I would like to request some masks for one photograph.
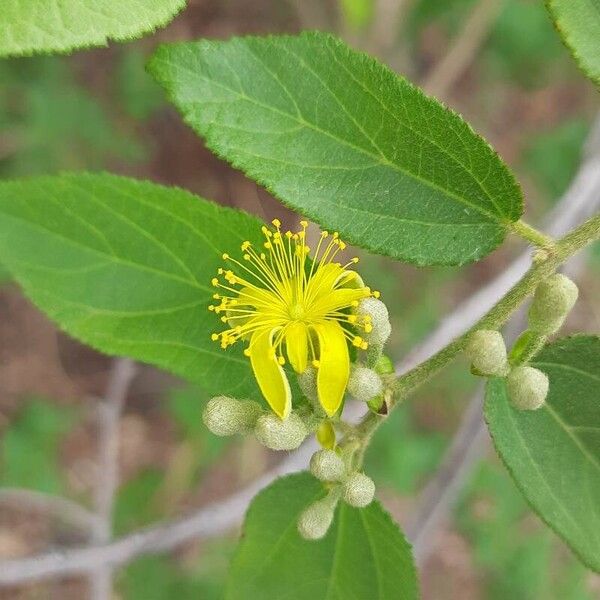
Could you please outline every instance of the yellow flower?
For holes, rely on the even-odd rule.
[[[296,373],[303,373],[311,363],[317,370],[317,390],[320,403],[329,416],[334,415],[341,405],[348,381],[350,367],[349,344],[361,349],[367,349],[367,343],[359,333],[372,331],[370,319],[355,313],[361,299],[380,295],[370,290],[350,267],[359,261],[356,257],[344,265],[334,260],[346,246],[336,233],[322,232],[312,260],[308,258],[310,250],[306,243],[307,222],[301,221],[301,231],[282,233],[277,219],[273,221],[274,229],[261,228],[265,237],[264,248],[257,250],[247,241],[242,244],[243,262],[224,254],[223,258],[232,268],[221,268],[211,283],[220,290],[212,297],[221,303],[208,308],[216,313],[223,313],[221,320],[229,326],[226,330],[211,335],[224,349],[241,339],[249,344],[244,353],[248,356],[259,387],[274,412],[282,419],[286,419],[291,409],[291,391],[283,366],[288,359]]]

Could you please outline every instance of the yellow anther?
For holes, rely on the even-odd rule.
[[[347,247],[346,243],[340,240],[340,242],[339,246],[341,250],[343,250]]]
[[[243,256],[244,260],[249,261],[251,260],[251,256],[248,254],[244,254]]]
[[[223,261],[224,260],[228,260],[230,258],[228,254],[226,253],[225,252],[222,256]]]
[[[279,365],[283,366],[285,363],[286,362],[283,356],[279,356],[277,360],[278,360]]]
[[[366,323],[368,324],[365,324],[364,329],[366,333],[370,333],[373,331],[373,327],[370,323]]]
[[[312,361],[312,365],[313,367],[318,369],[320,366],[320,361],[315,359],[313,360]]]
[[[308,227],[308,222],[305,220],[301,220],[300,222],[300,226],[304,228]]]
[[[241,246],[241,250],[244,252],[251,246],[251,242],[249,241],[244,241]]]
[[[279,219],[273,219],[272,222],[273,225],[278,228],[281,226],[281,223]]]
[[[272,244],[270,242],[266,242],[263,244],[266,249],[272,249]]]
[[[215,276],[213,279],[212,277],[211,284],[214,286],[219,286],[219,282],[217,278]]]
[[[359,262],[359,258],[357,257],[353,257],[351,260],[351,261],[353,264],[357,264]]]
[[[246,357],[250,357],[251,355],[251,353],[249,348],[245,348],[243,352]]]
[[[367,350],[368,348],[368,344],[365,340],[361,345],[362,346],[360,346],[362,350]]]
[[[323,232],[322,230],[321,236],[323,239],[328,237],[329,233],[328,231],[324,230]]]
[[[211,340],[213,341],[217,341],[219,339],[219,335],[215,333],[212,333],[211,336]]]
[[[348,321],[353,324],[357,322],[358,318],[356,315],[349,315],[348,317]]]
[[[379,291],[373,291],[372,294],[373,297],[377,299],[380,298],[381,294]]]
[[[225,316],[221,316],[223,317],[220,317],[220,319],[223,323],[227,323],[228,319],[229,318]]]
[[[215,308],[217,308],[213,305],[209,305],[208,308],[209,311],[215,311]]]

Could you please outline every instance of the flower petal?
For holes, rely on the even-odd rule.
[[[308,351],[308,333],[306,325],[301,322],[292,322],[286,328],[285,333],[286,349],[288,358],[292,366],[297,373],[302,373],[307,369]]]
[[[350,368],[348,348],[343,329],[337,321],[326,321],[313,326],[318,335],[319,343],[319,365],[317,377],[317,390],[320,403],[327,414],[332,417],[339,408],[342,402],[348,381]]]
[[[259,330],[252,335],[249,349],[252,368],[256,379],[263,395],[274,412],[283,420],[287,418],[291,409],[291,393],[290,386],[284,371],[278,362],[272,342],[278,328],[268,330]]]

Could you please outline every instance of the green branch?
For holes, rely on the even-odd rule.
[[[539,283],[554,273],[559,266],[589,243],[600,239],[600,215],[596,215],[558,241],[552,243],[552,247],[547,247],[544,256],[538,258],[527,272],[473,327],[428,359],[399,377],[391,384],[392,396],[389,405],[390,410],[411,394],[419,387],[452,361],[463,350],[470,335],[475,331],[481,329],[499,329],[521,305],[525,299],[534,292]],[[372,435],[384,418],[373,413],[368,413],[357,427],[358,436],[362,439],[363,449],[367,446]]]

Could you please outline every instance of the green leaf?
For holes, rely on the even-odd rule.
[[[291,600],[388,600],[392,598],[408,600],[417,598],[417,581],[409,546],[397,526],[377,502],[364,509],[352,508],[344,504],[338,507],[333,525],[322,541],[304,541],[297,532],[296,524],[299,514],[307,505],[325,495],[323,485],[307,473],[300,473],[280,479],[257,495],[246,514],[243,536],[232,563],[225,595],[226,600],[270,600],[276,598]]]
[[[120,535],[159,519],[163,516],[159,500],[157,495],[164,480],[164,473],[157,469],[146,469],[137,474],[134,478],[124,483],[118,491],[114,509],[114,530],[116,535]]]
[[[485,415],[495,446],[519,488],[533,508],[547,524],[561,536],[588,567],[600,572],[600,338],[592,336],[575,336],[559,340],[549,345],[537,356],[532,365],[544,371],[550,379],[550,391],[545,406],[534,412],[514,410],[508,401],[504,379],[491,379],[486,392]]]
[[[564,43],[569,49],[583,72],[598,85],[600,85],[600,53],[599,49],[600,31],[600,0],[546,0],[547,6],[556,27]]]
[[[224,351],[209,337],[221,325],[214,313],[207,311],[213,291],[209,282],[222,262],[221,253],[238,249],[244,240],[260,243],[260,222],[246,213],[216,205],[182,190],[105,174],[67,174],[56,177],[46,177],[0,183],[0,258],[31,300],[66,331],[78,339],[106,353],[129,356],[164,368],[199,383],[210,393],[229,393],[241,396],[254,394],[256,387],[247,361],[238,344]]]
[[[72,409],[54,406],[47,401],[34,399],[26,404],[16,418],[9,426],[0,441],[0,485],[5,486],[24,487],[47,493],[58,494],[64,493],[64,484],[59,461],[59,452],[60,442],[71,427],[74,415]]]
[[[109,40],[123,41],[139,37],[167,24],[185,5],[186,0],[4,0],[0,17],[0,56],[30,55],[36,53],[67,52],[77,48],[107,45]]]
[[[160,46],[148,66],[190,125],[205,138],[211,149],[269,189],[285,203],[329,229],[337,230],[351,243],[416,264],[462,264],[485,256],[501,243],[511,222],[519,218],[522,211],[522,194],[511,173],[488,144],[458,116],[367,55],[356,52],[331,35],[311,32],[293,36],[235,38],[227,42],[205,41]]]

